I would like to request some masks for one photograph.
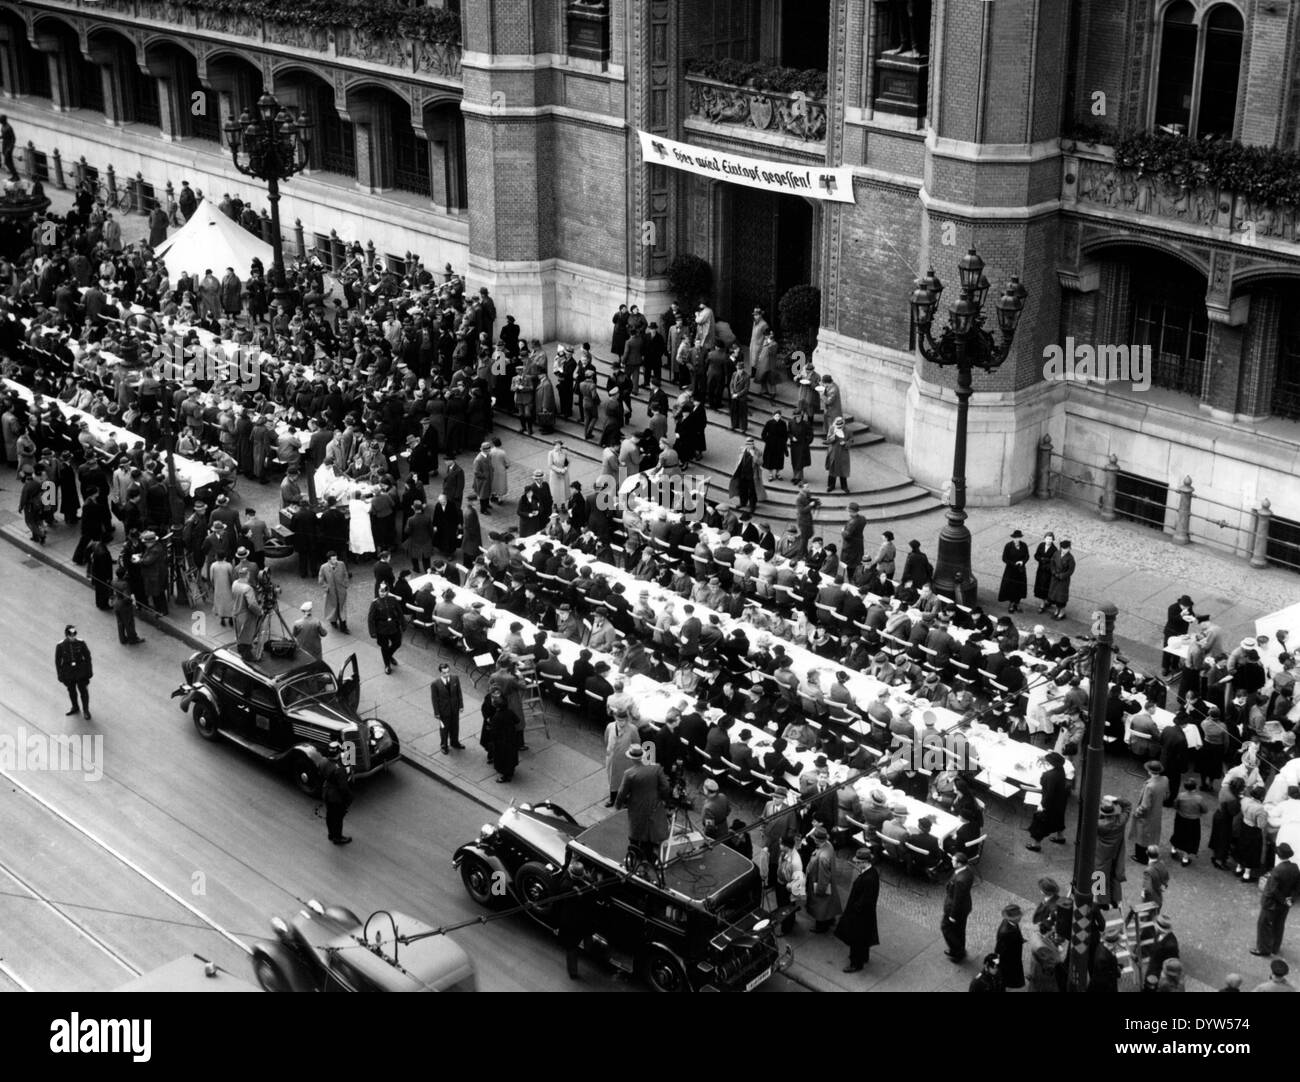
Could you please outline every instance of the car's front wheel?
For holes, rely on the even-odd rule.
[[[294,758],[293,765],[294,780],[301,792],[309,796],[318,796],[320,792],[321,780],[317,768],[306,755],[299,754]]]
[[[219,732],[215,711],[207,702],[200,700],[194,703],[193,710],[193,722],[198,733],[206,740],[215,740]]]
[[[270,958],[263,955],[258,957],[254,964],[254,971],[257,980],[262,989],[268,992],[288,992],[292,990],[289,982],[281,966]]]
[[[642,961],[641,969],[647,982],[653,991],[667,993],[677,993],[690,991],[690,984],[683,964],[677,956],[663,947],[652,947]]]
[[[502,909],[509,900],[503,874],[489,865],[485,860],[475,856],[465,856],[461,863],[460,870],[463,884],[471,898],[480,905],[492,909]]]
[[[529,905],[529,915],[549,924],[554,916],[554,905],[547,903],[554,894],[556,889],[555,877],[541,862],[529,861],[520,866],[515,875],[515,890],[521,901]]]

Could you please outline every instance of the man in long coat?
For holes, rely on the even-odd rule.
[[[339,559],[336,552],[330,551],[325,563],[321,566],[318,576],[318,583],[325,591],[325,615],[331,625],[347,634],[347,604],[348,590],[351,574],[345,563]]]
[[[221,308],[226,315],[233,317],[239,316],[242,311],[242,283],[232,267],[228,267],[220,283],[219,299]]]
[[[829,839],[829,833],[824,826],[819,825],[812,831],[812,839],[817,847],[809,859],[805,874],[807,889],[807,911],[814,921],[814,931],[820,933],[828,931],[835,920],[843,911],[842,903],[834,881],[835,853]]]
[[[629,844],[651,860],[657,855],[659,845],[670,836],[665,802],[670,795],[671,787],[663,768],[656,763],[645,762],[643,745],[633,743],[626,752],[630,764],[624,772],[616,797],[616,808],[628,810]]]
[[[553,501],[550,490],[544,479],[544,474],[539,470],[534,470],[532,482],[523,489],[517,507],[519,518],[520,537],[524,537],[540,532],[548,522],[553,508]]]
[[[1134,809],[1132,823],[1132,836],[1134,844],[1134,859],[1143,864],[1147,863],[1147,847],[1161,845],[1163,808],[1169,793],[1168,781],[1163,775],[1163,766],[1157,761],[1153,760],[1146,763],[1147,778]]]
[[[250,565],[240,568],[232,588],[235,601],[234,614],[237,647],[241,657],[247,660],[252,660],[254,643],[256,638],[258,619],[263,613],[253,586],[249,583]]]
[[[789,428],[778,408],[764,425],[760,437],[763,443],[762,467],[769,471],[768,481],[778,480],[784,467],[789,436]]]
[[[869,961],[870,948],[879,944],[876,909],[880,890],[880,878],[870,848],[860,848],[852,861],[858,874],[853,883],[835,932],[836,937],[849,946],[849,961],[842,971],[848,973],[860,971]]]
[[[864,539],[866,520],[860,513],[860,507],[855,501],[848,505],[850,516],[842,530],[840,549],[840,559],[848,576],[852,576],[864,559]]]
[[[492,477],[493,473],[490,453],[492,445],[488,442],[483,442],[473,464],[473,490],[474,496],[479,502],[481,514],[491,514]]]
[[[455,456],[449,453],[446,457],[446,471],[443,478],[442,492],[447,498],[449,505],[460,507],[464,496],[465,476],[464,471],[455,460]]]
[[[974,875],[963,852],[953,855],[954,873],[946,885],[941,929],[946,945],[945,955],[953,962],[962,962],[966,956],[966,924],[972,908],[971,891]]]
[[[428,569],[435,545],[434,541],[431,514],[419,499],[412,504],[412,512],[405,522],[404,529],[406,552],[411,561],[413,570],[418,574]]]
[[[1131,803],[1121,798],[1105,796],[1100,806],[1092,888],[1096,902],[1101,906],[1118,906],[1122,899],[1122,883],[1126,880],[1125,869],[1126,859],[1124,843],[1131,812]]]
[[[1063,618],[1065,605],[1069,602],[1070,584],[1077,563],[1072,553],[1070,540],[1063,540],[1058,551],[1051,561],[1051,582],[1048,594],[1048,600],[1056,609],[1055,615],[1058,619]]]

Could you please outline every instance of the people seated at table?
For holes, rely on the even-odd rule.
[[[943,861],[943,851],[938,839],[932,834],[933,820],[927,815],[918,819],[916,830],[909,832],[905,840],[906,866],[910,875],[924,875],[932,873]]]

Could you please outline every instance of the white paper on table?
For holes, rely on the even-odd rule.
[[[1042,804],[1042,796],[1041,792],[1030,790],[1024,791],[1024,803],[1026,807],[1035,808],[1040,808]]]
[[[989,789],[1000,797],[1007,798],[1015,794],[1019,788],[1005,781],[994,778],[989,781]]]
[[[494,664],[494,659],[490,652],[474,656],[473,660],[475,665],[480,668],[489,667]]]

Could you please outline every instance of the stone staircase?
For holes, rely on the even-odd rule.
[[[804,473],[811,490],[821,502],[817,522],[840,523],[848,516],[848,504],[855,501],[868,522],[886,524],[925,514],[943,506],[928,490],[916,485],[905,472],[902,449],[870,430],[866,423],[846,416],[846,429],[851,439],[850,493],[826,493],[824,426],[819,419],[815,427],[811,467]],[[730,428],[728,410],[709,410],[705,460],[692,465],[688,471],[710,479],[708,499],[725,502],[732,470],[744,438]],[[759,505],[758,518],[770,521],[778,534],[786,523],[794,521],[797,488],[791,481],[788,461],[781,480],[765,483],[767,499]],[[785,373],[772,401],[757,395],[750,395],[748,434],[758,441],[763,426],[777,408],[787,420],[793,415],[797,394]],[[584,440],[582,424],[560,418],[553,436],[531,436],[536,443],[548,445],[561,436],[572,456],[600,465],[601,451],[597,443]],[[624,431],[639,431],[648,414],[648,393],[639,387],[635,393],[632,425]],[[602,395],[612,367],[612,355],[593,349]],[[509,415],[497,414],[498,424],[512,427]],[[680,392],[673,383],[663,385],[670,398]],[[557,343],[548,343],[545,348],[552,357]]]

